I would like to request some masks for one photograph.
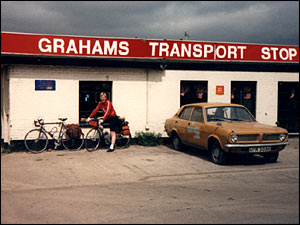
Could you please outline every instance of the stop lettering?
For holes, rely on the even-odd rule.
[[[285,61],[287,60],[292,61],[295,56],[296,58],[297,54],[297,50],[294,48],[287,48],[269,47],[263,47],[261,50],[262,55],[261,56],[262,59],[267,60],[281,60]]]

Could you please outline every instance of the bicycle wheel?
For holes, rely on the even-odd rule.
[[[28,151],[32,152],[33,153],[40,153],[47,149],[48,142],[48,138],[45,132],[39,129],[33,129],[27,133],[24,139],[24,143]]]
[[[116,138],[116,146],[119,148],[125,148],[129,147],[131,138],[131,133],[127,134],[129,135],[124,135],[120,133],[115,134],[117,135]]]
[[[91,151],[95,151],[99,147],[101,140],[102,134],[98,129],[94,128],[93,128],[87,133],[85,141],[85,146],[87,150],[91,152]]]
[[[67,134],[67,130],[64,130],[62,136],[62,145],[63,145],[65,149],[70,150],[77,150],[81,149],[84,143],[84,135],[81,131],[80,137],[79,138],[75,138],[71,137]]]

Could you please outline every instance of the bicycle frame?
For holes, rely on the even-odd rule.
[[[108,132],[107,135],[105,131],[104,133],[104,126],[105,126],[109,125],[106,123],[106,124],[101,123],[102,129],[99,125],[99,120],[100,122],[103,118],[104,117],[99,117],[96,119],[92,119],[92,121],[96,121],[97,123],[97,127],[94,128],[97,129],[98,129],[102,137],[100,138],[103,140],[105,140],[105,136],[109,136],[110,138],[110,132]],[[116,135],[117,138],[121,133],[121,131],[115,131]],[[110,139],[106,139],[108,140],[107,145],[109,141],[110,143]],[[108,130],[110,131],[110,129]]]
[[[99,125],[99,121],[101,120],[96,119],[92,119],[92,121],[96,121],[97,123],[97,127],[94,127],[91,129],[98,130],[101,136],[100,139],[103,140],[104,140],[104,126],[102,129]]]
[[[39,119],[34,121],[35,127],[38,127],[27,132],[24,139],[24,143],[28,151],[35,153],[40,153],[46,149],[49,143],[49,138],[53,140],[55,145],[54,149],[56,150],[61,144],[65,149],[70,150],[79,150],[83,146],[84,142],[84,133],[79,129],[80,133],[80,137],[74,136],[72,131],[68,132],[68,126],[64,123],[68,118],[58,118],[62,122],[53,122],[45,123],[43,119]],[[48,131],[45,127],[45,125],[51,125],[52,123],[59,126],[52,126],[51,130]]]
[[[65,123],[63,122],[54,122],[48,123],[40,122],[43,120],[38,120],[38,124],[39,123],[38,125],[35,120],[35,125],[36,127],[40,127],[40,130],[45,132],[46,134],[50,135],[50,137],[54,140],[55,144],[55,148],[56,148],[62,144],[62,138],[63,130],[66,129],[67,129]],[[47,131],[44,126],[45,125],[49,125],[52,124],[57,124],[61,127],[60,128],[59,134],[57,140],[54,136],[54,132],[52,135],[51,130],[49,131]]]
[[[97,119],[92,119],[92,121],[96,121],[97,122],[97,126],[93,126],[89,132],[87,133],[86,140],[86,147],[88,151],[92,151],[96,150],[101,142],[103,142],[107,145],[111,144],[111,133],[103,129],[106,128],[107,128],[106,124],[101,123],[101,125],[99,124],[99,120]],[[118,129],[117,131],[116,129],[116,142],[115,144],[120,148],[128,147],[131,138],[131,134],[123,136],[122,131]],[[89,140],[93,141],[89,143],[94,143],[94,147],[91,147],[88,143],[88,139]],[[99,137],[97,142],[97,140],[96,132],[99,133]],[[95,133],[92,132],[94,131]]]

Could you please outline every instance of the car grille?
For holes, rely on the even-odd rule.
[[[279,140],[279,135],[281,134],[264,134],[263,136],[263,140],[266,141],[275,140]]]
[[[238,141],[257,141],[258,137],[258,135],[238,135]]]

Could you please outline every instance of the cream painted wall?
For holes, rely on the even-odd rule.
[[[277,120],[277,107],[278,81],[299,81],[298,73],[236,72],[212,71],[156,70],[112,68],[72,67],[60,66],[18,65],[13,65],[10,71],[9,79],[10,111],[10,138],[13,140],[22,140],[27,132],[34,128],[33,121],[38,118],[44,118],[46,122],[57,121],[57,117],[68,117],[68,123],[78,123],[79,107],[79,81],[113,81],[113,87],[112,91],[113,99],[113,103],[118,115],[123,116],[130,122],[131,131],[134,137],[136,131],[145,131],[146,126],[151,131],[159,132],[165,136],[164,127],[165,120],[175,114],[180,105],[180,80],[208,81],[208,102],[230,102],[231,81],[257,81],[257,88],[256,115],[258,121],[270,125],[274,125]],[[56,91],[35,91],[35,80],[39,79],[50,80],[56,80]],[[225,91],[224,95],[216,95],[216,86],[221,85],[225,87]]]
[[[153,100],[157,99],[159,103],[155,103],[161,106],[156,109],[152,107],[150,112],[151,118],[150,128],[155,131],[165,134],[163,125],[166,118],[169,118],[176,113],[180,105],[180,80],[201,81],[208,81],[208,102],[225,102],[230,103],[231,85],[231,81],[256,81],[257,83],[256,118],[259,122],[270,125],[274,125],[277,120],[278,87],[278,81],[290,81],[299,82],[299,75],[296,73],[261,72],[211,71],[192,71],[166,70],[163,78],[163,82],[159,83],[155,82],[149,82],[150,87],[149,96],[153,96],[150,106],[155,105]],[[216,95],[216,86],[224,86],[224,95]]]
[[[10,98],[10,138],[13,140],[22,140],[28,131],[34,128],[33,121],[39,118],[43,118],[47,122],[57,122],[59,117],[68,117],[67,123],[79,123],[79,81],[113,81],[113,88],[112,92],[113,98],[113,103],[118,115],[123,116],[130,122],[131,129],[133,134],[137,131],[145,129],[146,121],[146,70],[140,69],[123,69],[101,68],[77,67],[15,65],[11,68],[10,75]],[[35,80],[56,80],[56,91],[35,91]],[[47,126],[50,130],[52,125]],[[84,129],[85,134],[88,129]]]

